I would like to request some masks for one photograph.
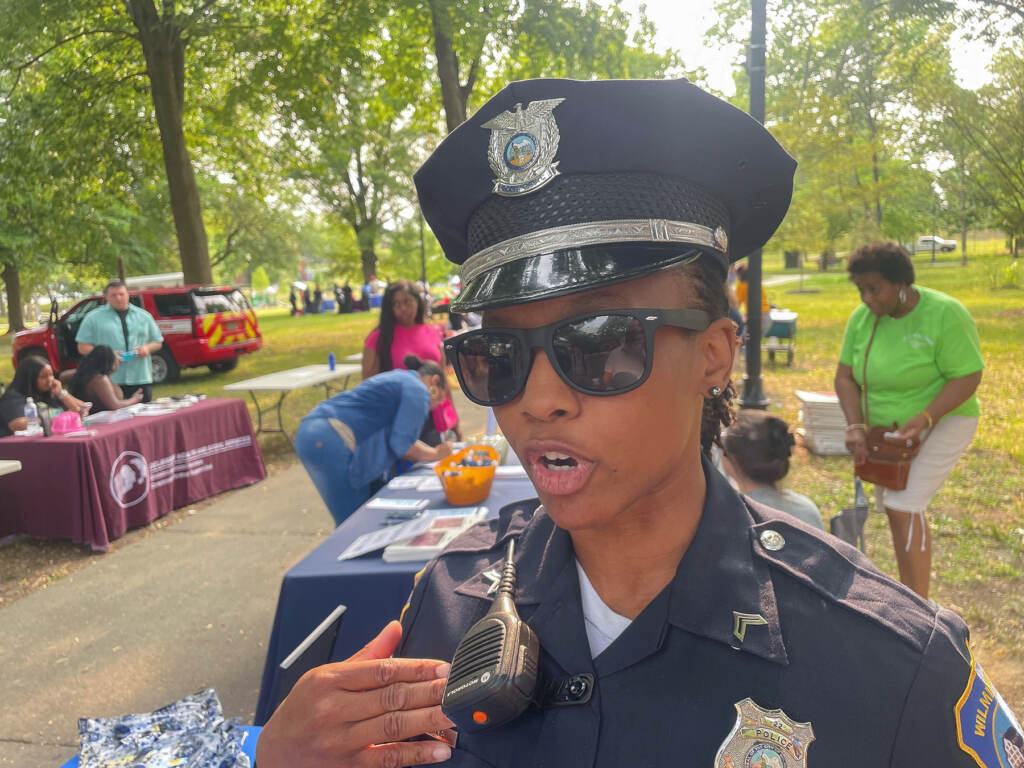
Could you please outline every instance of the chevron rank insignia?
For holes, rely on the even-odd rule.
[[[734,705],[737,711],[736,723],[719,749],[715,759],[715,768],[806,768],[807,749],[815,737],[810,723],[801,723],[791,720],[781,709],[767,710],[756,705],[749,697]]]
[[[758,626],[767,625],[767,620],[759,614],[742,613],[733,611],[734,625],[733,635],[742,643],[745,639],[745,635],[746,631],[749,626]]]
[[[488,162],[496,175],[493,191],[501,196],[516,197],[538,190],[558,175],[557,164],[553,160],[558,148],[560,134],[552,112],[565,99],[558,98],[530,102],[525,109],[518,102],[513,109],[502,113],[480,126],[491,131],[488,152]]]

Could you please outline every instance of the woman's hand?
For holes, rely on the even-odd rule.
[[[897,433],[900,439],[907,440],[920,439],[921,434],[930,428],[931,424],[928,416],[922,413],[910,418]]]
[[[148,345],[143,344],[135,348],[134,352],[136,353],[137,357],[142,358],[149,357],[151,353]]]
[[[55,376],[50,385],[50,394],[59,401],[65,410],[74,411],[78,412],[84,404],[82,401],[70,394],[70,392],[63,390],[62,386],[59,380]]]
[[[443,442],[437,446],[436,445],[435,452],[436,456],[435,460],[439,461],[452,454],[453,450],[453,444],[450,442]]]
[[[854,458],[855,465],[859,466],[865,463],[868,457],[867,433],[864,428],[859,427],[846,432],[845,441],[846,446]]]
[[[128,405],[133,405],[138,403],[142,401],[144,397],[144,391],[142,388],[138,388],[126,401]]]
[[[368,645],[346,661],[322,666],[303,675],[260,733],[255,758],[260,768],[322,768],[330,765],[357,768],[364,766],[409,766],[442,762],[452,754],[448,746],[434,740],[404,742],[408,738],[451,727],[452,723],[441,713],[440,705],[449,665],[435,660],[390,658],[401,638],[401,625],[394,620]]]

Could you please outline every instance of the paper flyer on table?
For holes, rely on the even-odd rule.
[[[435,516],[431,511],[405,523],[385,527],[358,537],[337,557],[339,561],[355,558],[383,548],[397,541],[414,537],[428,529]]]
[[[403,523],[385,527],[379,530],[364,534],[356,539],[336,558],[340,561],[355,558],[382,549],[399,542],[410,540],[428,531],[437,519],[461,518],[457,529],[463,529],[486,517],[489,509],[485,506],[471,506],[458,508],[440,508],[424,511],[420,516]]]

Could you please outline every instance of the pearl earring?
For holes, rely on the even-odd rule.
[[[906,289],[902,286],[899,290],[898,297],[900,304],[904,304],[907,300],[907,296]]]
[[[721,394],[722,390],[719,386],[713,386],[710,390],[710,394],[712,398],[718,397]]]

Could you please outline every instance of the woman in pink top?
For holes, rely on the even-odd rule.
[[[442,340],[442,329],[438,326],[425,323],[426,304],[417,286],[409,280],[401,279],[389,283],[382,298],[379,325],[367,337],[363,351],[362,372],[364,380],[383,371],[404,368],[403,361],[407,355],[414,355],[423,360],[430,360],[443,365]],[[434,419],[429,416],[420,439],[434,446],[440,442],[440,434],[433,429]],[[457,424],[454,428],[457,439],[461,439],[460,429]]]
[[[362,373],[364,379],[383,371],[404,368],[403,361],[406,355],[413,354],[421,359],[442,363],[440,327],[424,323],[426,309],[424,300],[412,282],[404,279],[391,282],[383,294],[379,324],[367,337],[362,360]]]

